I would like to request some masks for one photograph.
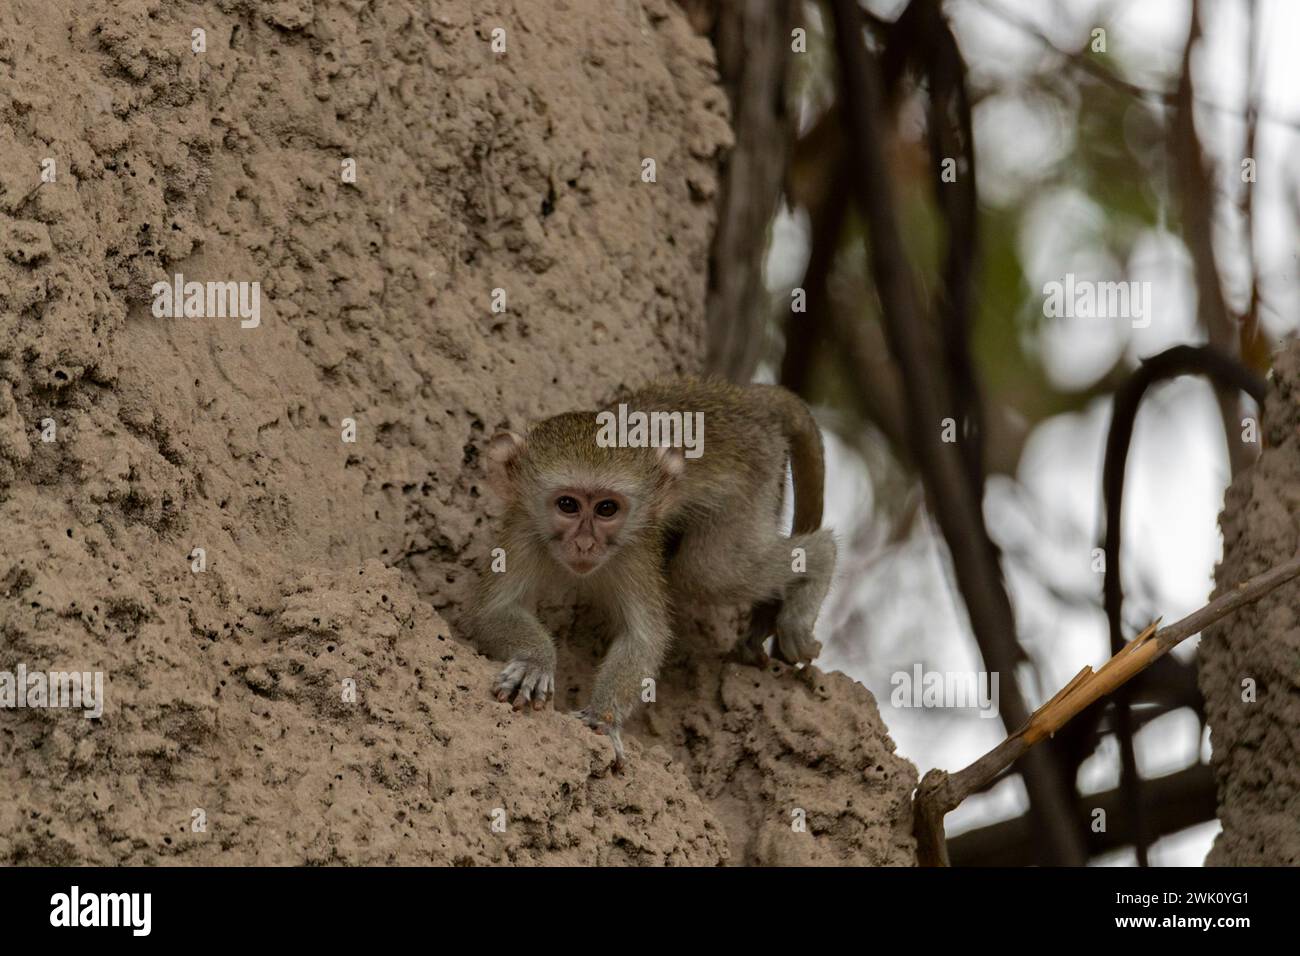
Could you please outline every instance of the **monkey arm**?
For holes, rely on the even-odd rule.
[[[539,710],[553,694],[556,653],[552,637],[537,617],[525,604],[529,596],[522,585],[528,580],[527,574],[489,573],[483,578],[473,605],[465,621],[466,637],[485,654],[507,663],[492,685],[492,694],[502,701],[513,699],[515,709],[522,709],[530,703]]]
[[[647,681],[655,679],[671,635],[665,614],[637,614],[615,637],[597,673],[589,709],[595,717],[605,723],[620,724],[634,710]]]
[[[614,746],[616,769],[625,763],[620,727],[649,687],[653,701],[653,683],[671,638],[670,617],[665,580],[657,571],[654,559],[626,572],[624,588],[610,588],[608,593],[622,595],[609,606],[615,626],[615,636],[597,673],[589,705],[577,714],[588,726],[610,737]]]
[[[534,613],[517,604],[507,604],[496,607],[489,606],[470,615],[468,631],[470,639],[482,652],[495,659],[504,660],[523,658],[554,664],[555,654],[553,640]]]
[[[521,710],[531,704],[534,709],[541,709],[554,693],[555,649],[551,636],[533,613],[518,604],[508,604],[484,610],[470,617],[469,638],[488,656],[508,661],[492,685],[491,692],[501,702],[513,700],[514,709]]]

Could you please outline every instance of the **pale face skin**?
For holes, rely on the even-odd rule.
[[[628,515],[630,503],[626,496],[612,489],[564,487],[555,490],[549,497],[551,532],[548,544],[552,556],[577,576],[586,576],[599,568],[619,547],[618,535]]]

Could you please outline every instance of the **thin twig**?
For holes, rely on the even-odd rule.
[[[1155,836],[1165,836],[1215,818],[1217,808],[1214,772],[1210,765],[1197,762],[1181,771],[1142,781],[1143,803],[1152,808],[1151,831]],[[947,841],[953,866],[1032,866],[1037,838],[1032,823],[1025,815],[964,832]],[[1100,810],[1108,821],[1124,813],[1127,801],[1119,788],[1078,797],[1074,817],[1085,834],[1091,857],[1127,846],[1127,837],[1121,829],[1112,827],[1098,830],[1089,825],[1094,821],[1093,815]]]
[[[1247,310],[1241,324],[1240,346],[1244,357],[1261,351],[1263,334],[1259,324],[1260,300],[1260,279],[1259,256],[1256,240],[1254,194],[1254,175],[1249,182],[1243,178],[1240,208],[1242,216],[1245,252],[1250,274],[1250,289]],[[1248,65],[1246,83],[1245,133],[1242,156],[1258,167],[1256,152],[1263,75],[1261,31],[1263,19],[1260,15],[1258,0],[1249,0],[1250,24],[1247,41]]]

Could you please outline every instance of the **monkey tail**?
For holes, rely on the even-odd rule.
[[[793,534],[813,533],[820,528],[822,520],[825,472],[823,444],[820,430],[810,410],[801,398],[781,386],[770,386],[781,421],[781,427],[789,445],[791,470],[794,488]]]

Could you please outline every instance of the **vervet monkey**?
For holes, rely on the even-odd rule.
[[[541,709],[554,693],[555,646],[535,614],[538,598],[576,584],[583,598],[606,609],[616,634],[597,673],[590,703],[575,715],[613,741],[618,769],[625,762],[620,727],[639,699],[644,679],[655,677],[670,640],[674,609],[705,602],[752,606],[751,626],[737,648],[742,659],[764,664],[763,641],[774,632],[773,654],[790,664],[811,662],[820,649],[812,630],[832,577],[837,547],[828,529],[821,529],[824,471],[821,435],[810,412],[797,396],[775,385],[738,386],[708,379],[657,383],[600,412],[568,412],[539,422],[523,436],[507,431],[493,437],[486,452],[489,483],[507,504],[499,546],[504,550],[504,571],[486,573],[464,623],[469,637],[484,653],[508,662],[491,687],[495,696],[519,709]],[[647,431],[626,430],[624,446],[610,446],[610,423],[618,406],[629,421],[639,414],[674,434],[658,434],[660,447],[646,447]],[[795,489],[793,532],[788,538],[778,528],[788,459]]]

